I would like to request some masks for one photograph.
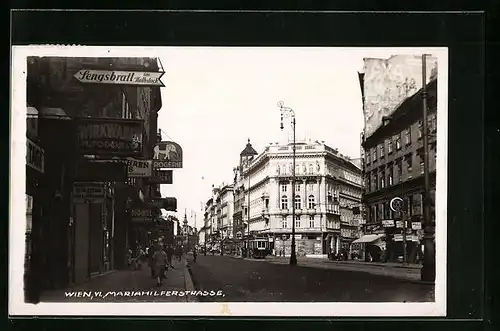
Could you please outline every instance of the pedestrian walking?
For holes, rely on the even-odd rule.
[[[195,247],[193,250],[193,258],[194,262],[196,262],[197,256],[197,251]]]
[[[174,252],[173,246],[172,245],[168,245],[166,251],[168,263],[172,269],[173,268],[174,268],[172,263],[172,259]]]
[[[158,250],[154,253],[153,258],[153,265],[155,273],[155,276],[157,280],[157,286],[161,286],[163,282],[163,280],[166,276],[167,267],[168,263],[168,258],[166,253],[163,248],[163,245],[161,245]]]
[[[155,242],[148,252],[149,254],[148,258],[150,267],[150,273],[152,278],[155,278],[154,263],[153,258],[154,254],[158,249],[159,251],[159,247],[157,242]]]

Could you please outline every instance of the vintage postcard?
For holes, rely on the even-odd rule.
[[[101,47],[41,45],[12,47],[9,306],[9,315],[206,316],[446,316],[447,174],[447,122],[448,57],[447,48],[223,47]]]

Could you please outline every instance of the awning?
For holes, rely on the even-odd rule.
[[[54,119],[65,120],[72,120],[62,108],[51,108],[45,107],[47,108],[42,108],[39,113],[40,118],[41,117]]]
[[[385,236],[385,234],[368,234],[370,235],[365,235],[360,238],[353,241],[352,243],[371,243]]]

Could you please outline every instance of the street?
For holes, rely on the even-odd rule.
[[[274,263],[263,260],[249,260],[236,258],[228,256],[208,256],[199,255],[196,263],[189,259],[189,266],[191,270],[194,287],[198,290],[215,291],[222,290],[225,296],[216,298],[204,297],[199,301],[252,302],[419,302],[428,302],[434,300],[434,286],[398,278],[357,271],[350,271],[333,268],[306,267],[299,265],[294,267],[284,263]]]

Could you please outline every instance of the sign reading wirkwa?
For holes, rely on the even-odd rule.
[[[152,72],[130,71],[121,71],[82,69],[73,75],[77,80],[83,83],[106,84],[132,85],[149,86],[157,86],[164,87],[164,85],[160,79],[164,73],[162,72]]]
[[[143,121],[139,120],[110,119],[94,118],[86,118],[77,120],[76,128],[77,138],[77,148],[80,154],[105,155],[137,156],[142,154],[143,148]]]

